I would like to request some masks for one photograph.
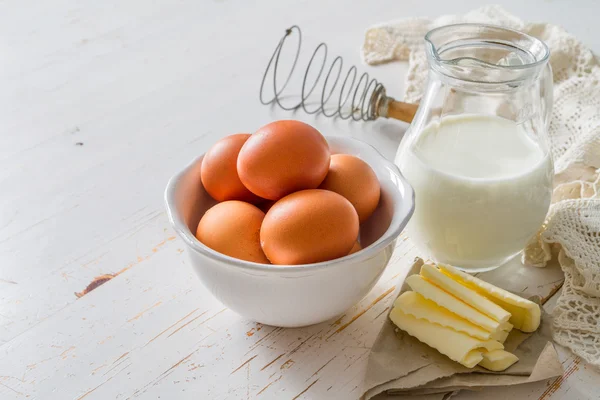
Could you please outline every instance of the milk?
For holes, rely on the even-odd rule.
[[[523,127],[513,121],[494,116],[472,115],[444,117],[440,123],[428,125],[406,150],[398,155],[396,161],[402,172],[415,190],[416,201],[415,212],[407,228],[411,239],[437,261],[451,264],[459,267],[483,270],[500,265],[518,253],[542,225],[550,203],[553,168],[548,152],[543,150],[528,134]]]

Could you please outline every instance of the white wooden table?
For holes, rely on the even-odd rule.
[[[322,399],[353,399],[359,396],[368,353],[389,307],[392,293],[416,252],[408,240],[400,239],[392,262],[372,293],[336,321],[301,329],[278,329],[247,321],[222,306],[205,291],[187,263],[183,245],[170,228],[163,207],[162,192],[169,176],[224,135],[252,130],[273,119],[292,117],[289,113],[260,105],[256,96],[263,68],[284,29],[293,23],[302,26],[307,47],[327,40],[331,51],[360,66],[359,46],[365,29],[373,23],[401,17],[466,12],[480,2],[415,1],[347,2],[321,1],[264,1],[257,4],[235,0],[193,1],[94,1],[58,0],[51,2],[8,0],[0,3],[0,306],[0,399]],[[598,399],[600,376],[568,351],[560,349],[565,375],[553,381],[501,390],[459,394],[458,399]],[[543,0],[533,1],[503,1],[509,10],[527,19],[563,24],[598,52],[600,45],[597,17],[600,5],[592,1]],[[406,125],[390,121],[361,124],[296,114],[327,134],[356,136],[373,144],[391,158]],[[397,64],[373,68],[359,66],[384,82],[392,95],[401,93],[405,66]],[[76,297],[96,278],[106,274],[119,275],[80,298]]]

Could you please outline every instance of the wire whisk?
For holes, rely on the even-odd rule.
[[[327,69],[328,47],[325,43],[320,43],[315,49],[305,69],[299,89],[300,95],[288,95],[284,92],[291,82],[301,54],[302,34],[299,26],[295,25],[286,30],[275,49],[264,72],[260,88],[260,100],[262,104],[267,105],[275,103],[282,109],[290,111],[302,109],[309,114],[321,113],[328,117],[337,117],[346,120],[351,118],[356,121],[368,121],[382,117],[398,119],[407,122],[411,122],[417,109],[417,105],[397,101],[386,95],[386,90],[382,83],[371,77],[366,72],[359,75],[358,69],[353,65],[344,72],[344,62],[341,56],[335,57]],[[281,53],[291,36],[297,36],[297,45],[287,77],[281,70]],[[267,99],[266,92],[270,81],[272,85],[272,97]]]

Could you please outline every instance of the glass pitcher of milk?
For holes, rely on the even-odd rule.
[[[484,271],[498,267],[519,253],[544,222],[551,201],[553,170],[547,131],[552,103],[552,74],[548,63],[549,49],[542,41],[518,31],[480,24],[459,24],[432,29],[425,38],[429,69],[428,84],[418,111],[399,148],[395,161],[415,191],[415,212],[407,228],[410,237],[429,258],[470,271]]]

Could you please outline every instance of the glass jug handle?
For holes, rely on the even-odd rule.
[[[552,111],[553,103],[553,74],[552,69],[549,63],[547,63],[545,69],[542,74],[542,79],[540,87],[541,92],[540,95],[541,95],[542,111],[546,128],[549,129]]]

